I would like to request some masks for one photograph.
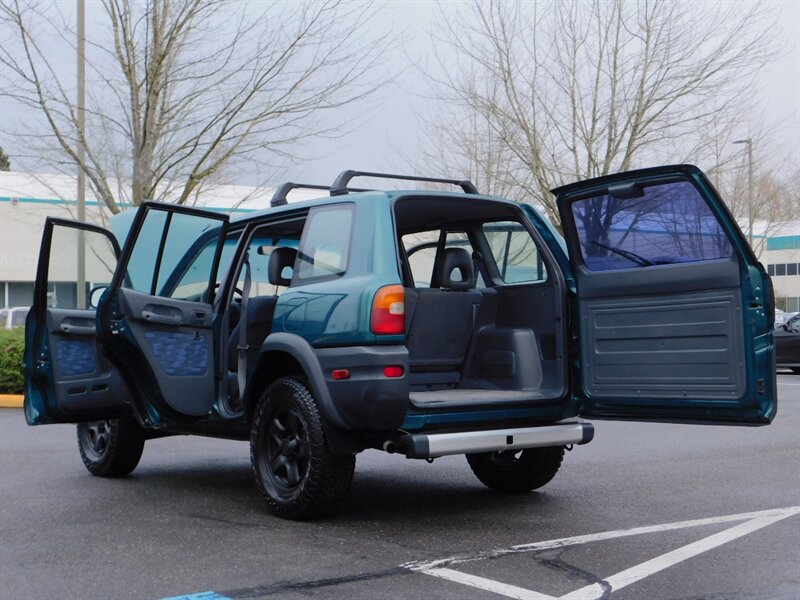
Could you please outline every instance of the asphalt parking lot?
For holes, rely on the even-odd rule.
[[[613,588],[612,598],[691,599],[755,598],[797,600],[800,589],[800,376],[779,375],[779,414],[771,427],[755,428],[596,422],[596,440],[567,454],[560,475],[540,492],[506,498],[487,491],[472,475],[463,457],[438,458],[433,464],[370,452],[360,455],[348,503],[338,516],[310,523],[290,523],[267,515],[251,479],[247,443],[187,437],[149,441],[138,469],[125,480],[91,478],[80,463],[73,426],[26,427],[20,409],[0,409],[0,598],[15,598],[291,598],[322,597],[349,598],[601,598]]]

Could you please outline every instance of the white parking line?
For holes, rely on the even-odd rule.
[[[544,550],[650,533],[654,533],[729,522],[746,521],[739,524],[615,574],[598,583],[592,584],[561,597],[559,600],[593,600],[603,597],[610,590],[618,590],[662,570],[784,519],[800,513],[800,505],[786,508],[745,513],[590,534],[519,545],[508,548],[452,557],[433,561],[422,561],[404,564],[406,568],[508,597],[524,600],[556,600],[552,596],[485,578],[463,573],[446,567],[455,564],[520,553]]]

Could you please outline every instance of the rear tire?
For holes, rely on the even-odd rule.
[[[100,477],[120,477],[131,473],[137,466],[143,452],[145,436],[140,426],[130,416],[121,418],[80,423],[77,426],[77,436],[80,455],[87,470],[93,475]]]
[[[289,376],[273,382],[264,392],[257,405],[251,428],[251,462],[257,485],[271,512],[282,518],[297,520],[313,518],[333,511],[346,496],[353,478],[355,463],[355,455],[341,456],[332,453],[326,444],[320,412],[309,389],[303,381]]]
[[[555,447],[531,448],[520,451],[511,450],[503,452],[472,454],[466,455],[467,460],[473,472],[481,482],[492,490],[503,493],[523,493],[542,487],[554,478],[558,471],[563,460],[564,446]]]

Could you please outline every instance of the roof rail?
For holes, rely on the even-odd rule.
[[[289,192],[294,189],[314,189],[330,191],[329,186],[314,184],[306,184],[289,182],[285,182],[279,186],[273,195],[270,201],[270,206],[275,207],[285,205],[287,204],[287,197]]]
[[[349,181],[354,177],[376,177],[381,178],[424,182],[443,183],[455,185],[461,187],[465,193],[475,194],[479,193],[475,185],[471,182],[467,180],[462,180],[435,178],[370,172],[366,172],[350,170],[346,170],[339,174],[330,188],[330,195],[334,196],[347,194],[352,189],[348,187]]]

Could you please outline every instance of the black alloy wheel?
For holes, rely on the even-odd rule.
[[[353,477],[355,462],[355,455],[336,455],[327,446],[320,411],[306,382],[295,377],[284,377],[274,382],[265,390],[256,407],[251,427],[251,462],[257,485],[271,511],[278,516],[289,519],[306,519],[332,512],[347,494]]]
[[[79,449],[83,463],[91,474],[101,477],[117,477],[127,475],[135,469],[141,457],[146,439],[144,432],[138,424],[131,417],[119,417],[121,418],[83,422],[77,425],[77,436]]]

